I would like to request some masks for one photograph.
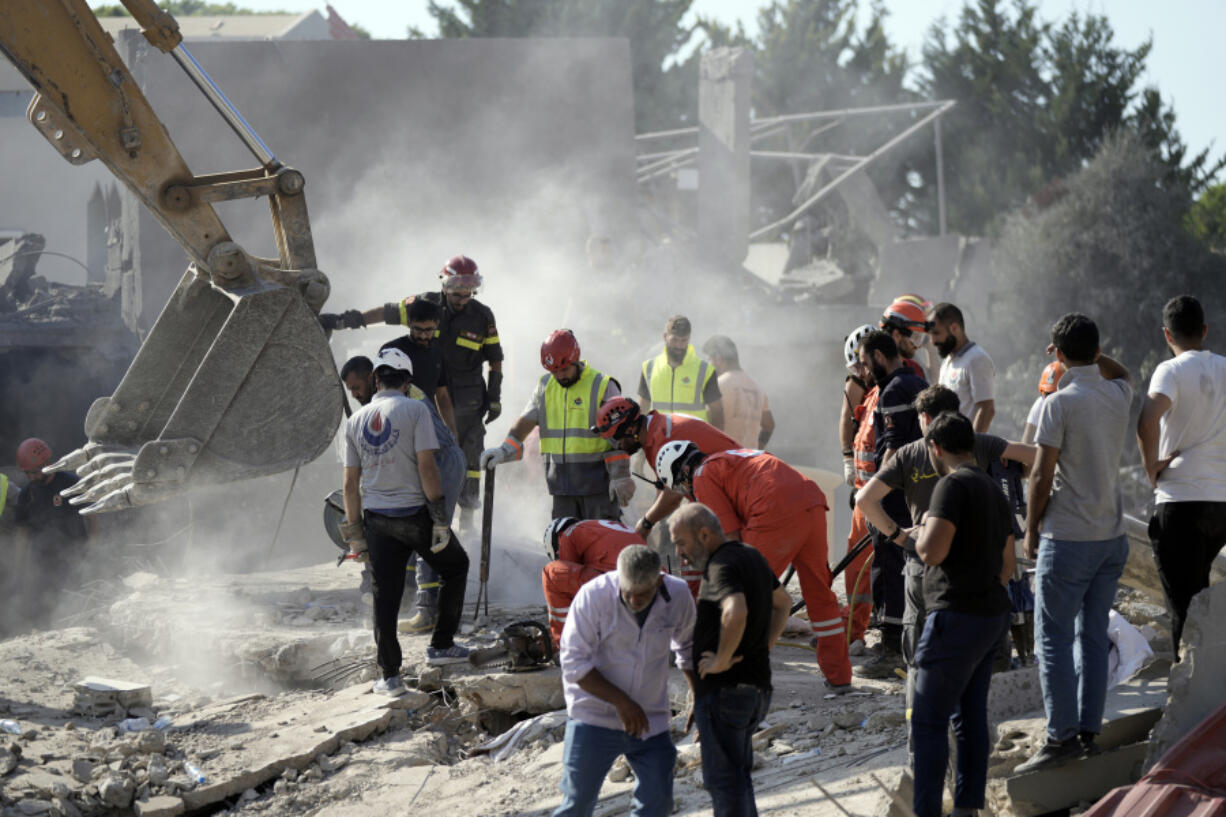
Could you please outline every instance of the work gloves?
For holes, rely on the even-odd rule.
[[[632,478],[628,477],[623,478],[611,479],[609,485],[609,493],[610,499],[617,502],[619,506],[626,507],[633,497],[635,486]]]
[[[845,457],[843,460],[843,469],[844,479],[847,485],[854,487],[855,482],[856,472],[853,457]]]
[[[318,319],[321,325],[325,330],[330,331],[343,328],[348,329],[362,328],[366,326],[365,320],[360,310],[350,309],[339,314],[329,313],[320,313]]]
[[[512,436],[507,436],[500,446],[487,449],[480,455],[479,466],[482,471],[494,468],[499,465],[521,459],[523,450],[521,443]]]
[[[503,379],[502,372],[491,370],[488,376],[488,383],[486,395],[487,407],[487,413],[484,424],[488,425],[495,421],[502,413],[501,398],[501,388]]]
[[[449,521],[446,516],[444,499],[440,499],[428,501],[427,508],[432,519],[431,552],[437,553],[446,548],[450,541],[450,532]]]
[[[354,522],[342,521],[339,527],[342,540],[348,547],[355,561],[360,562],[365,562],[369,560],[368,547],[365,537],[363,522],[359,521]]]

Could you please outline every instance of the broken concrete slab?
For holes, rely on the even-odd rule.
[[[185,812],[185,804],[181,798],[170,796],[158,796],[150,798],[146,801],[136,801],[133,807],[137,817],[177,817]]]
[[[1131,784],[1139,779],[1146,750],[1146,743],[1133,743],[1055,767],[1009,778],[1006,782],[1006,788],[1012,805],[1011,812],[1019,817],[1032,817],[1068,808],[1082,802],[1097,800],[1114,788]]]
[[[370,694],[365,684],[348,688],[296,712],[275,711],[261,714],[258,720],[243,725],[241,742],[201,763],[207,782],[181,795],[185,806],[190,811],[235,795],[278,777],[289,767],[306,769],[320,753],[332,755],[344,741],[363,740],[375,732],[385,730],[405,714],[389,705],[393,701]],[[208,722],[200,724],[207,729]]]
[[[1042,693],[1038,667],[1032,666],[992,674],[988,702],[988,716],[990,722],[997,723],[1016,717],[1024,713],[1041,710],[1043,706]]]
[[[74,698],[72,708],[74,713],[86,716],[103,718],[111,716],[125,714],[129,709],[152,707],[152,691],[148,684],[91,676],[83,679],[73,686]]]
[[[1154,727],[1144,768],[1148,770],[1171,748],[1222,704],[1222,678],[1226,676],[1226,582],[1209,586],[1192,598],[1182,636],[1182,660],[1170,668],[1169,695],[1164,714]]]
[[[476,709],[488,709],[509,713],[539,714],[565,708],[560,668],[548,668],[535,672],[513,673],[496,673],[467,677],[460,681],[453,681],[457,693],[464,702]]]

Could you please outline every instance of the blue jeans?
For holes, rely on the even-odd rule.
[[[771,691],[749,686],[739,686],[720,689],[697,696],[693,706],[700,744],[704,786],[712,796],[714,817],[757,817],[751,773],[753,758],[751,737],[768,711],[771,698]]]
[[[565,734],[562,777],[559,787],[563,795],[563,802],[554,813],[554,817],[589,817],[593,813],[604,778],[619,754],[624,754],[636,778],[632,817],[665,817],[672,812],[673,773],[677,751],[667,730],[646,739],[633,738],[624,731],[597,727],[568,718]]]
[[[913,807],[917,817],[940,817],[945,774],[949,753],[947,731],[951,716],[958,746],[955,794],[955,807],[981,810],[984,805],[990,737],[987,716],[987,703],[993,664],[998,643],[1009,625],[1010,615],[982,616],[945,610],[928,611],[915,656],[916,676],[911,717],[914,788]]]
[[[1041,537],[1036,570],[1035,616],[1035,652],[1039,667],[1049,740],[1068,741],[1080,732],[1100,733],[1107,689],[1109,640],[1107,625],[1118,582],[1128,557],[1129,545],[1125,535],[1113,539],[1097,541],[1070,541]]]

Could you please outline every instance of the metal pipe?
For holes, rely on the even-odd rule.
[[[269,148],[184,45],[180,44],[170,53],[240,139],[266,169],[275,169],[281,165]]]
[[[636,161],[651,161],[662,158],[672,158],[678,155],[698,151],[695,146],[690,148],[681,148],[674,150],[640,154],[636,155]]]
[[[945,236],[947,227],[946,220],[947,216],[946,205],[941,123],[939,116],[934,123],[934,132],[937,184],[938,208],[938,235]]]
[[[763,125],[790,122],[808,121],[841,117],[865,115],[898,111],[924,109],[946,105],[951,100],[940,100],[942,101],[906,103],[829,111],[784,115],[755,120],[752,125]]]
[[[829,153],[805,153],[781,151],[772,151],[750,150],[751,157],[793,160],[813,161],[825,158],[831,159],[857,162],[862,161],[866,157]]]
[[[698,133],[699,128],[695,126],[685,128],[636,134],[634,138],[637,141],[644,141]]]
[[[935,110],[928,114],[844,171],[785,217],[750,233],[749,239],[754,240],[792,222],[854,174],[885,154],[914,133],[942,115],[955,105],[955,101],[945,101]]]

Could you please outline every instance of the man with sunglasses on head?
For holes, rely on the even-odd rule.
[[[484,282],[475,261],[464,255],[457,255],[448,260],[439,274],[442,284],[441,291],[426,293],[363,311],[349,310],[339,314],[320,314],[319,319],[325,330],[364,327],[370,323],[410,325],[409,307],[418,299],[428,300],[441,308],[436,336],[445,364],[456,432],[467,461],[466,480],[459,500],[462,526],[472,525],[472,513],[479,505],[480,456],[484,446],[485,425],[501,416],[502,362],[504,358],[492,309],[473,297]],[[489,367],[488,384],[484,372],[487,363]]]

